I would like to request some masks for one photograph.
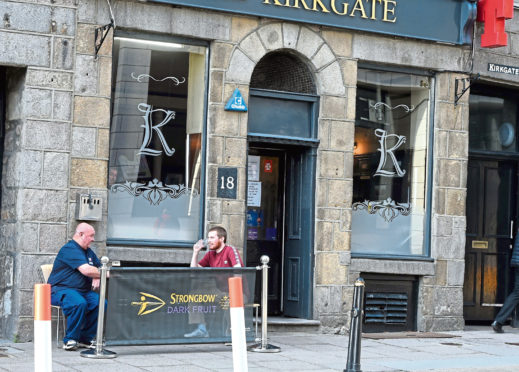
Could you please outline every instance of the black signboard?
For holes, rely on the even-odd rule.
[[[488,71],[491,72],[501,73],[509,75],[519,75],[519,67],[504,65],[502,65],[494,63],[488,63]]]
[[[254,341],[253,310],[254,289],[256,272],[256,268],[111,268],[108,288],[108,304],[106,316],[105,337],[106,345],[132,345],[231,342],[228,279],[234,276],[241,276],[243,280],[246,337],[248,341]],[[187,336],[201,323],[205,324],[207,334],[191,337]]]
[[[237,168],[218,168],[217,193],[217,197],[221,198],[236,199],[237,197]]]
[[[383,0],[362,1],[358,0],[315,0],[311,1],[285,0],[147,0],[150,1],[236,13],[242,15],[250,15],[280,19],[299,22],[394,35],[459,44],[470,44],[472,40],[472,26],[476,19],[477,4],[472,0]]]

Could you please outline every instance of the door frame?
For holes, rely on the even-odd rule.
[[[308,256],[307,263],[304,268],[307,274],[309,284],[306,289],[302,285],[304,298],[302,301],[302,311],[304,319],[312,319],[314,275],[315,257],[314,253],[315,233],[315,211],[316,161],[317,147],[303,146],[299,144],[290,144],[286,139],[281,143],[273,143],[265,141],[258,142],[256,137],[250,136],[247,146],[247,155],[249,155],[249,149],[252,148],[262,151],[271,149],[278,151],[284,154],[285,162],[289,156],[288,153],[299,152],[305,157],[305,163],[307,167],[312,170],[309,178],[309,183],[305,189],[310,195],[310,202],[312,206],[308,211],[308,219],[311,227],[308,229],[309,237],[309,242],[303,246],[307,250],[301,253]],[[286,216],[287,202],[286,197],[289,191],[286,178],[288,170],[286,163],[283,176],[284,179],[283,184],[283,212],[285,213],[282,217],[283,222],[281,244],[282,253],[280,290],[281,294],[281,313],[283,314],[285,298],[285,246],[287,237],[286,224]],[[247,239],[244,248],[247,253]]]
[[[248,132],[247,155],[250,147],[265,149],[271,148],[281,150],[287,154],[292,151],[298,151],[302,153],[305,159],[305,165],[312,173],[307,175],[308,182],[304,187],[311,200],[311,207],[308,212],[309,226],[309,244],[304,244],[306,251],[302,252],[308,259],[304,269],[308,274],[309,279],[306,287],[302,286],[302,293],[304,297],[301,308],[302,318],[312,319],[313,313],[313,297],[315,257],[314,253],[315,237],[315,219],[316,199],[315,195],[316,185],[316,168],[317,148],[320,142],[318,138],[318,118],[319,96],[309,94],[293,93],[251,88],[249,92],[249,119],[250,121],[251,98],[255,96],[289,101],[309,102],[309,112],[308,117],[310,128],[308,137],[303,137],[268,133]],[[281,304],[282,309],[284,309],[285,296],[284,291],[285,274],[284,269],[285,263],[284,248],[286,236],[286,216],[283,216],[284,224],[283,228],[282,255]],[[287,170],[285,168],[285,181],[283,195],[287,194],[286,174]],[[247,248],[247,241],[245,241],[245,253]],[[286,210],[286,203],[282,208]]]

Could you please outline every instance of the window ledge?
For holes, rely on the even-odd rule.
[[[141,245],[140,247],[132,246],[107,246],[107,255],[111,260],[139,262],[159,262],[166,263],[185,264],[189,265],[192,255],[193,249],[177,249],[157,248],[147,247],[144,249]]]
[[[358,272],[375,273],[397,274],[404,275],[417,275],[421,276],[428,275],[435,275],[435,266],[434,262],[420,261],[394,260],[369,259],[367,258],[352,258],[351,261],[350,270]]]

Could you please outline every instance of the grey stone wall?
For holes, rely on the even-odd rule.
[[[0,2],[0,10],[3,15],[3,21],[0,25],[0,65],[15,66],[7,70],[8,82],[7,113],[5,147],[3,163],[0,250],[3,278],[0,288],[3,305],[0,309],[2,337],[26,341],[32,337],[32,293],[34,284],[40,282],[39,271],[40,264],[52,262],[55,254],[67,239],[75,225],[71,222],[74,207],[69,203],[70,189],[72,124],[75,92],[82,90],[81,72],[93,66],[86,67],[77,74],[74,70],[76,63],[81,66],[85,65],[79,57],[80,62],[76,62],[77,1]],[[109,90],[104,93],[109,96]]]
[[[2,1],[0,5],[3,21],[0,25],[0,64],[20,67],[7,69],[8,82],[7,113],[4,161],[4,172],[2,180],[2,212],[0,246],[0,261],[4,272],[3,304],[1,312],[3,337],[25,340],[32,336],[32,289],[35,283],[39,282],[38,271],[40,264],[51,261],[55,252],[65,241],[68,216],[68,191],[69,141],[73,76],[71,72],[73,64],[70,58],[73,47],[76,30],[76,11],[72,1],[61,1],[53,3],[8,2]]]

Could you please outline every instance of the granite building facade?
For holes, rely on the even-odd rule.
[[[251,13],[203,9],[176,2],[80,0],[0,1],[2,14],[0,60],[3,93],[0,248],[0,317],[2,337],[32,338],[32,289],[38,278],[39,265],[49,263],[82,219],[78,203],[94,198],[100,202],[101,216],[92,222],[96,230],[96,252],[124,265],[188,265],[193,244],[210,226],[221,225],[228,229],[230,242],[241,251],[248,265],[257,266],[260,254],[270,255],[273,287],[268,313],[318,321],[323,332],[347,332],[355,278],[365,276],[369,299],[384,300],[384,306],[373,305],[366,324],[367,329],[437,331],[464,328],[465,247],[467,230],[467,175],[469,171],[470,90],[460,96],[461,86],[479,72],[481,83],[517,86],[517,77],[487,70],[487,62],[515,66],[516,20],[509,21],[510,46],[488,51],[479,47],[480,25],[474,35],[474,51],[468,40],[436,41],[418,34],[391,35],[391,31],[340,27],[297,20],[297,15],[273,17]],[[367,8],[352,2],[334,13],[389,24],[397,17],[405,17],[404,4],[394,1],[374,2]],[[282,2],[258,2],[277,11]],[[392,300],[400,301],[401,308],[393,311],[387,306]],[[312,2],[330,11],[332,2]],[[464,24],[459,20],[458,31],[461,35]],[[470,11],[465,20],[470,27]]]

